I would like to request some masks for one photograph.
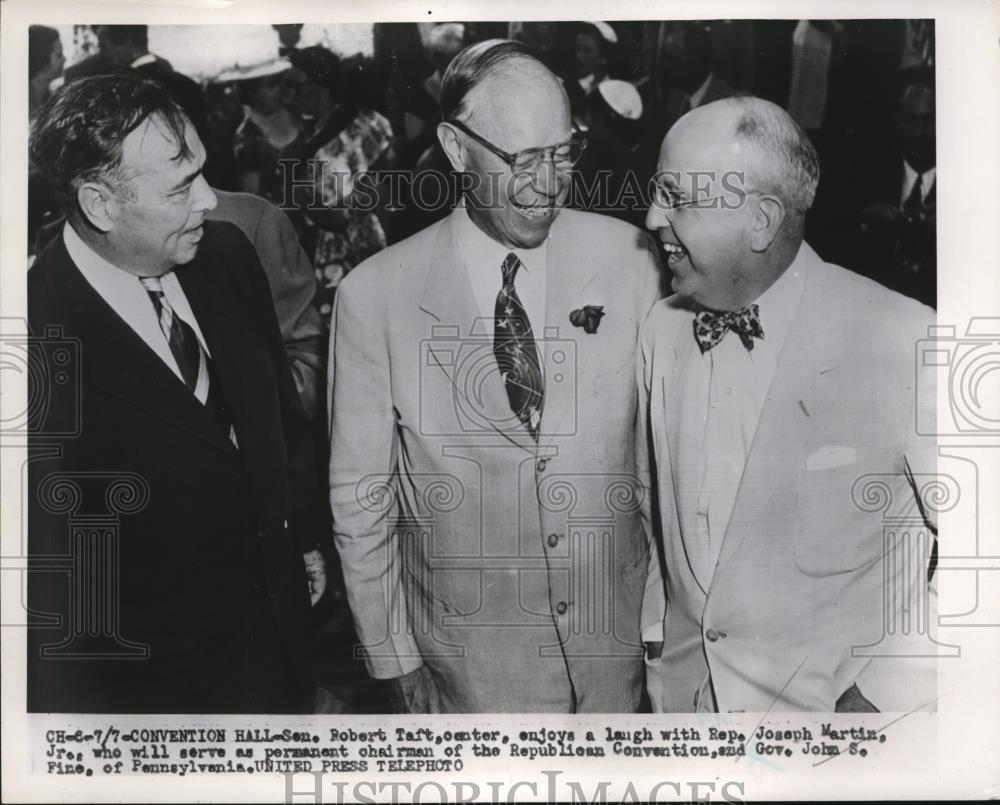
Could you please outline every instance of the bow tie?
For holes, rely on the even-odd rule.
[[[701,311],[696,314],[694,320],[694,336],[703,354],[720,343],[729,330],[736,332],[747,351],[752,351],[754,345],[753,338],[763,339],[764,335],[759,318],[759,305],[753,304],[739,310],[720,313],[709,311]]]

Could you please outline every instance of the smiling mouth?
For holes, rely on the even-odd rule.
[[[687,251],[678,244],[676,244],[664,241],[661,245],[668,256],[668,265],[672,266],[682,258],[687,255]]]
[[[512,205],[517,212],[528,219],[537,221],[542,220],[555,214],[556,207],[549,205],[522,205],[512,201]]]

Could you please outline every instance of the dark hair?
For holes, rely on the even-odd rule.
[[[136,72],[128,72],[86,77],[66,85],[43,105],[32,128],[30,150],[33,161],[46,175],[67,213],[75,210],[77,188],[81,182],[99,180],[112,182],[121,181],[122,144],[127,136],[151,116],[159,117],[178,146],[178,156],[187,158],[191,156],[185,140],[186,115],[163,85]]]
[[[339,97],[341,90],[341,78],[342,74],[340,58],[330,50],[319,45],[293,50],[288,56],[293,66],[299,70],[305,75],[308,82],[318,84],[326,88],[333,98]]]
[[[101,25],[101,35],[106,37],[111,43],[118,45],[129,43],[133,44],[144,49],[148,48],[148,26],[144,25]]]
[[[440,106],[443,120],[453,119],[463,111],[463,104],[467,94],[501,64],[517,60],[529,60],[548,70],[535,52],[523,43],[514,40],[492,39],[476,43],[466,48],[453,59],[443,76]]]
[[[191,122],[203,144],[208,144],[210,135],[207,106],[202,88],[197,82],[188,76],[173,70],[158,70],[148,74],[150,78],[163,86]]]
[[[60,38],[59,32],[55,29],[44,25],[30,25],[29,30],[29,78],[33,78],[44,68],[48,65],[51,59],[52,47]]]

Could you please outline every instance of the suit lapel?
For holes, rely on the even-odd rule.
[[[83,374],[106,392],[129,402],[143,411],[146,416],[161,419],[224,450],[232,450],[232,445],[207,411],[186,386],[160,358],[87,282],[71,260],[60,237],[55,246],[59,251],[54,262],[55,293],[65,306],[69,334],[80,334]]]
[[[819,257],[810,249],[806,257],[811,262],[802,297],[780,354],[749,452],[718,562],[720,566],[730,560],[746,536],[751,524],[775,522],[776,510],[786,508],[780,496],[794,488],[793,481],[799,476],[808,443],[835,399],[835,395],[825,391],[827,381],[841,360],[836,342],[819,324],[828,308],[830,296],[825,289],[826,269]]]
[[[491,334],[483,328],[492,326],[492,322],[476,321],[482,318],[475,299],[455,230],[456,216],[468,214],[459,206],[444,223],[437,234],[419,306],[429,316],[437,322],[430,327],[431,342],[427,344],[428,355],[420,361],[434,363],[444,372],[455,391],[466,403],[467,410],[478,413],[479,425],[486,424],[514,443],[533,453],[537,446],[530,434],[511,412],[509,400],[493,356]],[[454,405],[453,398],[439,403],[446,408]],[[500,265],[496,269],[498,291],[500,286]],[[440,337],[440,348],[433,343]]]
[[[261,401],[277,400],[278,391],[274,385],[262,389],[261,382],[273,374],[266,362],[266,350],[248,347],[248,342],[257,338],[254,323],[239,315],[239,309],[228,296],[232,289],[212,286],[213,271],[206,266],[195,264],[178,269],[177,274],[209,349],[213,368],[213,382],[219,383],[221,392],[229,411],[240,448],[244,451],[250,444],[249,434],[259,433],[269,425],[257,419],[258,413],[267,408]]]

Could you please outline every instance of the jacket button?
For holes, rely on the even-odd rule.
[[[705,637],[711,642],[715,642],[719,640],[721,636],[720,632],[715,629],[708,629],[705,634]]]
[[[547,465],[547,458],[540,458],[537,462],[536,467],[538,472],[543,472]]]
[[[548,543],[549,547],[553,548],[557,547],[560,538],[558,534],[553,533],[549,535],[548,539]]]
[[[568,610],[568,606],[566,602],[559,602],[556,607],[556,612],[560,615],[564,615]]]

